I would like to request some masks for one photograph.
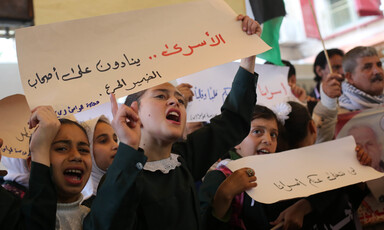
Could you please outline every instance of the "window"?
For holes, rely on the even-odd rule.
[[[352,1],[344,0],[329,0],[329,7],[331,20],[331,25],[333,30],[347,26],[352,23],[358,19],[358,17],[354,9],[354,6]]]

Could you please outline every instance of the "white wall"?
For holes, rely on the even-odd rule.
[[[24,90],[23,90],[21,81],[19,75],[18,67],[17,63],[0,63],[0,99],[1,99],[10,95],[17,94],[24,94]]]

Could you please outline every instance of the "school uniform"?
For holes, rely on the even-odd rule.
[[[22,200],[17,198],[4,189],[0,187],[0,229],[5,230],[10,229],[22,229],[51,230],[55,228],[56,204],[57,201],[56,194],[50,173],[50,168],[39,163],[32,162],[31,167],[31,173],[29,183],[29,189]]]
[[[173,144],[171,157],[157,162],[147,162],[142,149],[136,150],[120,142],[113,164],[109,168],[105,180],[93,202],[91,211],[84,221],[83,229],[200,229],[199,201],[195,189],[194,182],[200,180],[212,164],[224,153],[242,141],[249,133],[252,112],[256,101],[256,90],[257,75],[251,73],[240,67],[232,84],[232,89],[221,109],[221,115],[212,119],[210,124],[188,135],[186,141]]]
[[[199,194],[203,229],[253,229],[268,230],[273,227],[270,223],[278,218],[280,213],[301,199],[299,198],[281,201],[271,204],[266,204],[260,203],[254,200],[245,192],[238,195],[233,200],[230,208],[223,220],[215,217],[212,208],[213,199],[217,190],[220,185],[227,177],[226,172],[223,168],[229,161],[241,158],[237,153],[230,151],[230,159],[226,159],[220,162],[218,166],[218,170],[209,171],[204,178],[204,181],[200,187]],[[359,203],[359,198],[358,191],[355,191],[356,196],[354,202],[350,202],[348,197],[344,190],[350,190],[355,188],[351,186],[340,189],[316,194],[305,198],[311,205],[313,211],[304,217],[302,229],[320,230],[333,229],[342,229],[351,230],[356,229],[352,208],[355,203]]]
[[[81,229],[84,217],[85,217],[90,210],[89,208],[85,206],[80,204],[83,199],[83,198],[82,194],[76,201],[69,203],[57,203],[56,222],[56,230],[67,230],[71,229],[72,230]]]
[[[13,194],[18,198],[23,198],[29,186],[29,182],[30,172],[28,168],[27,161],[26,159],[14,158],[3,156],[1,159],[2,164],[4,165],[7,170],[7,173],[1,181],[1,186]]]

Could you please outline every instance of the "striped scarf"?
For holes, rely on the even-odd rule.
[[[360,110],[372,108],[376,108],[382,106],[384,103],[384,94],[382,94],[378,96],[372,96],[358,89],[352,85],[347,82],[343,82],[342,85],[342,94],[339,98],[339,103],[340,107],[344,108],[351,111],[356,110]]]

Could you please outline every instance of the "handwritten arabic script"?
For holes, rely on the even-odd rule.
[[[293,191],[293,189],[298,187],[303,186],[305,187],[310,185],[311,186],[318,188],[321,183],[325,183],[333,181],[337,179],[341,179],[343,177],[347,175],[351,175],[356,176],[357,174],[356,170],[352,167],[348,169],[343,171],[333,172],[326,172],[323,174],[310,174],[301,179],[296,178],[289,180],[280,180],[277,182],[273,182],[273,185],[279,190],[289,192]]]
[[[16,136],[16,138],[19,142],[28,141],[29,143],[29,138],[30,138],[32,134],[32,130],[30,130],[25,127],[24,126],[22,133],[21,131],[20,136]]]
[[[60,74],[55,66],[52,67],[52,71],[43,75],[36,72],[34,78],[27,80],[29,87],[36,89],[38,84],[42,85],[44,84],[48,84],[51,79],[55,79],[59,81],[68,81],[82,78],[82,77],[95,71],[102,73],[110,71],[114,71],[119,69],[123,69],[129,66],[134,66],[138,67],[141,66],[141,62],[139,58],[136,59],[132,58],[128,58],[124,52],[122,55],[122,60],[115,60],[106,62],[100,59],[92,66],[94,67],[87,66],[83,68],[81,64],[77,64],[76,67],[70,67],[69,71],[65,71]],[[187,52],[182,53],[183,56],[189,56],[193,54],[195,49],[207,45],[214,47],[226,43],[222,35],[219,34],[209,39],[213,42],[208,44],[205,40],[195,45],[187,45]],[[166,57],[182,52],[184,49],[177,45],[176,43],[173,47],[174,51],[170,51],[168,46],[166,43],[165,46],[166,50],[161,52],[161,56]],[[156,77],[156,72],[159,77],[159,73],[156,71],[152,71],[152,77],[148,74],[147,78],[144,77],[143,80],[149,81],[150,80]],[[153,55],[148,58],[153,61],[159,55]],[[124,78],[118,84],[119,86],[123,84],[126,85]],[[136,87],[137,83],[136,85],[134,81],[130,90]],[[206,32],[205,35],[210,36],[208,32]]]
[[[25,151],[22,150],[14,147],[10,147],[6,145],[0,148],[1,152],[9,155],[20,154],[23,156],[29,156],[30,154]]]
[[[226,43],[221,34],[218,34],[214,36],[216,37],[211,37],[211,39],[210,39],[212,43],[209,44],[204,40],[201,42],[195,45],[188,45],[187,48],[181,48],[177,43],[173,46],[173,50],[169,52],[169,48],[167,44],[165,44],[165,48],[168,49],[164,51],[160,54],[163,56],[167,56],[174,55],[180,53],[182,53],[183,56],[189,56],[193,54],[196,48],[206,46],[207,44],[212,47],[220,45],[221,43],[224,44]],[[154,55],[149,57],[150,60],[157,57],[157,55]],[[209,37],[210,36],[208,32],[206,32],[205,35]],[[187,50],[187,52],[183,52],[183,50]]]
[[[262,88],[259,83],[257,86],[257,95],[259,95],[263,97],[268,100],[272,100],[273,99],[275,95],[281,94],[283,97],[287,97],[288,95],[288,91],[286,87],[287,86],[284,86],[283,82],[279,82],[281,83],[276,85],[282,86],[281,87],[281,89],[274,91],[269,90],[269,87],[266,85],[265,84]]]
[[[67,109],[57,110],[54,112],[56,113],[58,117],[65,116],[69,114],[77,113],[83,111],[84,108],[91,108],[99,104],[101,102],[97,101],[94,101],[96,102],[90,102],[85,104],[76,105],[72,107],[73,106],[67,106]]]
[[[124,69],[127,65],[132,66],[130,65],[140,66],[140,59],[134,60],[132,57],[129,61],[126,55],[127,54],[123,54],[124,60],[122,61],[112,61],[112,66],[109,61],[104,63],[100,58],[93,68],[89,67],[82,68],[80,64],[77,64],[77,68],[75,67],[71,67],[69,72],[59,73],[56,67],[52,67],[52,72],[47,73],[42,76],[38,73],[35,73],[35,77],[34,80],[28,79],[28,85],[32,88],[37,89],[37,84],[43,85],[44,84],[48,84],[52,78],[57,80],[67,81],[78,79],[82,78],[85,74],[89,74],[93,71],[104,72],[111,70]]]
[[[110,91],[110,87],[111,88],[108,84],[105,85],[106,93],[107,95],[114,94],[115,94],[116,90],[120,89],[121,88],[126,87],[125,90],[126,91],[130,91],[137,87],[142,86],[143,83],[147,83],[148,84],[150,80],[158,78],[162,78],[162,77],[158,71],[152,71],[152,75],[146,74],[146,76],[141,78],[139,81],[135,81],[129,86],[128,87],[124,79],[117,80],[117,86],[112,89],[114,90]]]

